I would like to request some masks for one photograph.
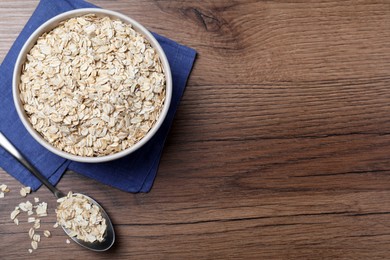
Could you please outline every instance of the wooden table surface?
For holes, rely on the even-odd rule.
[[[44,187],[28,198],[38,197],[49,204],[49,216],[42,219],[42,229],[52,229],[52,238],[42,240],[37,251],[29,255],[30,241],[27,234],[29,225],[25,221],[17,226],[10,221],[9,214],[18,203],[25,200],[19,196],[20,183],[0,169],[0,182],[8,185],[12,190],[0,203],[0,259],[163,259],[376,259],[389,258],[390,242],[390,1],[161,1],[91,0],[97,5],[130,15],[151,30],[198,50],[198,56],[166,145],[153,189],[148,194],[132,194],[123,192],[71,172],[66,173],[58,185],[61,189],[83,191],[101,202],[113,219],[117,234],[116,246],[107,253],[88,252],[73,243],[65,244],[66,237],[60,229],[53,229],[55,200]],[[0,61],[4,58],[11,45],[36,7],[38,0],[15,1],[1,0],[0,5]]]

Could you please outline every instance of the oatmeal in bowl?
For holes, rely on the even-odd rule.
[[[172,93],[172,81],[168,61],[161,47],[153,36],[143,26],[131,19],[118,13],[101,9],[79,9],[56,16],[38,28],[28,40],[20,53],[15,68],[13,82],[13,92],[16,109],[25,127],[36,140],[51,151],[67,159],[85,162],[102,162],[116,159],[135,151],[150,139],[161,125],[168,111]]]

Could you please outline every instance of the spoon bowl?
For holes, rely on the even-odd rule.
[[[84,196],[86,198],[95,205],[99,207],[101,213],[103,218],[106,220],[107,227],[106,231],[104,235],[104,239],[102,242],[96,241],[92,243],[76,238],[78,237],[72,236],[70,235],[72,231],[68,229],[63,226],[62,227],[66,234],[75,242],[81,246],[91,250],[94,251],[105,251],[107,250],[114,244],[115,240],[115,234],[113,226],[108,215],[105,210],[101,207],[99,203],[90,197],[84,194],[76,193],[74,193],[74,196],[78,194]]]
[[[115,240],[115,235],[114,228],[110,219],[108,215],[101,205],[96,201],[90,197],[79,193],[75,193],[82,195],[88,199],[95,205],[99,208],[103,218],[105,219],[107,227],[105,232],[103,242],[96,241],[92,243],[91,242],[87,242],[70,235],[71,231],[67,229],[62,226],[66,234],[74,241],[81,246],[85,248],[89,249],[93,251],[105,251],[109,249],[114,244]],[[26,168],[38,179],[59,199],[60,198],[65,197],[65,194],[52,185],[32,164],[27,161],[24,157],[8,139],[0,132],[0,146],[5,150],[17,160]]]

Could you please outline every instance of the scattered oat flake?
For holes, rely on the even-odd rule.
[[[17,208],[15,208],[15,210],[11,212],[10,218],[12,219],[10,220],[14,220],[16,217],[20,212],[21,211]]]
[[[32,249],[36,250],[38,247],[38,242],[34,240],[32,241],[31,242]]]
[[[6,186],[8,185],[2,184],[0,186],[0,198],[4,198],[5,197],[5,193],[8,193],[9,192],[9,188]]]
[[[27,212],[28,211],[26,203],[23,202],[19,204],[19,207],[22,211]]]
[[[26,201],[26,207],[29,211],[32,210],[33,210],[33,206],[31,202],[30,201]]]
[[[34,234],[32,239],[35,241],[40,242],[40,238],[41,239],[39,234]]]
[[[29,236],[31,240],[32,239],[35,232],[34,228],[30,228],[29,232]]]
[[[35,217],[29,217],[27,221],[29,223],[35,223],[35,219],[36,221]]]
[[[6,193],[10,191],[7,185],[5,184],[1,184],[0,187],[0,191],[4,193]]]
[[[40,227],[40,222],[35,222],[33,226],[34,229],[39,229]]]
[[[31,254],[33,251],[31,248],[27,250],[29,251],[28,252]]]
[[[57,228],[59,224],[58,223],[57,221],[53,226],[53,228]]]
[[[19,204],[19,208],[23,211],[26,212],[32,210],[33,206],[31,202],[29,201],[25,201],[27,202],[23,202]]]
[[[37,197],[35,197],[34,200],[35,203],[38,203],[39,202],[39,198]]]
[[[20,190],[20,194],[22,197],[26,197],[28,193],[29,194],[31,191],[31,187],[22,187]]]
[[[51,237],[51,232],[49,230],[45,230],[43,234],[44,234],[44,236],[48,238]]]
[[[43,216],[47,216],[47,204],[46,202],[42,202],[38,204],[36,210],[36,214],[41,217]]]
[[[17,217],[16,219],[15,217],[14,222],[16,225],[19,225],[19,221]]]
[[[66,243],[69,244],[70,244],[70,240],[68,239],[66,239]]]

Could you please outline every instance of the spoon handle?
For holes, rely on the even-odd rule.
[[[2,147],[27,169],[40,181],[58,198],[64,197],[66,195],[56,188],[30,163],[26,160],[23,156],[9,140],[0,132],[0,147]]]

